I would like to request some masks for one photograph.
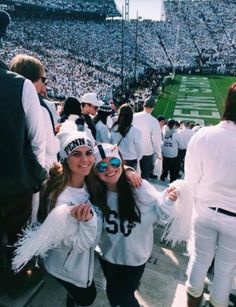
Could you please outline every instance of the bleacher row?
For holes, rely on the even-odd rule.
[[[177,72],[191,72],[207,70],[220,73],[236,74],[236,37],[234,29],[236,2],[228,0],[223,1],[219,0],[197,1],[164,1],[166,16],[166,21],[158,22],[145,20],[137,22],[133,20],[124,23],[124,42],[123,67],[124,79],[127,84],[134,79],[135,72],[138,80],[151,68],[163,74],[171,70],[174,64]],[[1,56],[8,63],[15,54],[20,53],[32,54],[42,60],[46,68],[52,95],[57,98],[63,98],[69,95],[79,96],[88,91],[94,91],[99,92],[108,89],[118,88],[121,84],[121,45],[122,41],[121,30],[122,24],[121,20],[91,21],[83,21],[73,18],[52,17],[45,20],[40,17],[31,17],[26,15],[14,17],[5,46],[4,50]],[[68,5],[73,2],[69,0],[54,1],[44,0],[43,5]],[[114,4],[114,1],[94,0],[89,4],[93,5]],[[39,0],[19,0],[35,4]],[[88,2],[80,0],[72,3],[77,5]],[[137,26],[137,41],[135,35]]]
[[[28,4],[37,6],[38,7],[46,8],[49,10],[56,10],[54,9],[61,10],[78,12],[91,13],[95,13],[100,15],[113,16],[120,16],[120,12],[118,11],[116,6],[114,0],[91,0],[87,1],[83,0],[18,0],[14,1],[10,0],[12,1],[3,1],[7,3],[9,3],[8,2],[13,5],[28,5]]]

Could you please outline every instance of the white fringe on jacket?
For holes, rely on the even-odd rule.
[[[174,208],[173,213],[167,220],[167,222],[162,238],[163,239],[170,243],[172,247],[173,247],[183,241],[188,241],[190,237],[191,225],[193,206],[193,193],[191,185],[185,180],[176,180],[169,185],[176,188],[178,194],[178,198],[175,204]]]
[[[15,245],[16,246],[15,255],[12,261],[12,268],[15,272],[19,272],[27,263],[33,256],[40,256],[45,257],[48,250],[52,248],[58,247],[62,242],[64,238],[68,236],[68,229],[71,229],[71,218],[73,218],[70,213],[72,207],[68,207],[68,205],[62,205],[53,209],[42,224],[37,224],[33,226],[28,226],[23,232],[20,238]],[[74,223],[74,227],[77,228],[77,223]]]

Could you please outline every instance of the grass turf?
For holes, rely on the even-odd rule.
[[[183,93],[180,93],[179,89],[183,75],[176,75],[174,79],[170,83],[165,85],[165,91],[160,94],[157,99],[157,104],[155,109],[153,112],[153,116],[164,115],[167,119],[174,117],[173,115],[177,99],[179,95],[183,97]],[[224,102],[226,98],[229,87],[232,83],[236,81],[236,78],[231,76],[201,75],[203,76],[197,75],[195,76],[199,78],[203,77],[208,79],[209,84],[213,92],[209,94],[195,93],[188,93],[188,96],[199,96],[214,97],[216,101],[216,104],[220,114],[222,115],[223,110]],[[219,122],[219,120],[209,118],[204,120],[207,125],[211,124],[215,124]],[[204,115],[204,111],[200,114]],[[188,110],[185,111],[188,113]],[[189,77],[188,75],[185,77]]]

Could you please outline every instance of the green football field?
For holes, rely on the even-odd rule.
[[[189,120],[198,123],[208,125],[218,123],[222,114],[224,102],[230,85],[236,81],[235,77],[216,76],[206,75],[176,75],[174,79],[169,81],[165,86],[164,90],[157,99],[158,101],[154,112],[154,116],[163,115],[167,118],[173,118],[177,120]]]

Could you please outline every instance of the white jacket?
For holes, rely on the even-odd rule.
[[[64,238],[62,244],[57,248],[52,249],[48,251],[45,261],[45,268],[49,273],[58,278],[71,283],[79,287],[88,287],[91,283],[93,279],[94,267],[94,250],[100,236],[100,233],[96,214],[93,209],[93,215],[92,219],[86,222],[78,222],[75,218],[71,216],[71,226],[68,230],[68,236]],[[57,206],[64,204],[71,206],[87,201],[89,198],[88,194],[85,188],[77,188],[67,187],[58,198]]]

